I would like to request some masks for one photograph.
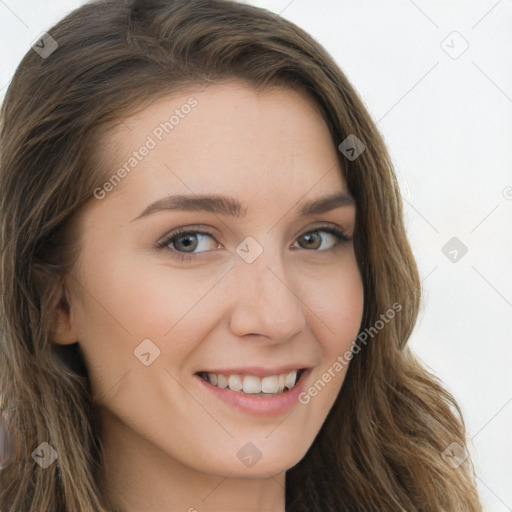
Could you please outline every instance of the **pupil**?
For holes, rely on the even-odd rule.
[[[191,248],[193,251],[197,245],[197,241],[194,240],[194,236],[190,235],[186,235],[177,240],[185,240],[185,243],[183,244],[185,248]]]
[[[305,235],[304,236],[305,241],[306,239],[307,244],[311,244],[311,242],[314,246],[315,241],[315,237],[318,238],[318,234],[314,233],[310,233]]]

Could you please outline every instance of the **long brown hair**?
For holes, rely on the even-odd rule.
[[[7,91],[0,116],[1,310],[0,394],[4,397],[16,438],[16,458],[0,475],[0,509],[6,512],[112,512],[103,483],[101,432],[94,420],[94,408],[87,371],[76,344],[64,347],[52,343],[52,318],[63,277],[75,264],[80,254],[75,222],[83,206],[110,175],[101,165],[102,134],[128,114],[167,93],[236,78],[257,89],[278,85],[305,90],[319,106],[336,147],[349,135],[355,135],[366,147],[355,161],[339,154],[345,180],[357,206],[356,255],[364,284],[365,302],[361,332],[371,333],[371,338],[352,359],[342,389],[322,428],[305,457],[286,473],[286,512],[394,511],[481,511],[470,457],[454,469],[441,455],[453,442],[466,449],[465,427],[458,404],[435,377],[421,365],[406,345],[417,317],[421,291],[417,269],[403,226],[401,198],[390,158],[378,130],[349,81],[323,47],[297,26],[266,10],[225,0],[109,0],[89,3],[77,9],[48,31],[51,38],[41,45],[48,54],[30,50],[22,60]],[[55,463],[43,471],[30,455],[41,442],[47,442],[60,454]],[[383,328],[375,327],[394,303],[401,308]]]

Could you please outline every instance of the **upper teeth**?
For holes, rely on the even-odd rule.
[[[288,373],[279,375],[272,375],[261,378],[251,375],[247,375],[231,374],[227,376],[223,374],[209,373],[201,373],[200,375],[214,385],[221,388],[225,388],[229,387],[230,390],[252,394],[275,394],[282,393],[285,388],[291,389],[296,385],[298,370],[293,370]]]

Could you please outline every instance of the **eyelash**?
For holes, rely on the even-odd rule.
[[[183,253],[169,247],[168,244],[183,235],[195,235],[197,234],[210,236],[218,243],[213,234],[207,231],[196,230],[190,229],[178,228],[167,235],[160,241],[156,243],[157,248],[170,251],[173,257],[177,258],[183,261],[191,261],[196,253]],[[312,230],[309,230],[301,234],[298,238],[302,237],[305,235],[320,232],[325,232],[333,235],[337,237],[340,242],[332,248],[321,251],[316,250],[316,252],[325,252],[336,249],[340,244],[347,243],[353,239],[349,237],[341,230],[331,226],[319,226]],[[209,251],[200,251],[204,253]],[[306,251],[310,249],[302,249]]]

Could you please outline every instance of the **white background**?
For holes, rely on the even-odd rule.
[[[423,281],[423,303],[418,322],[410,342],[417,355],[437,374],[461,404],[468,430],[470,447],[486,512],[512,512],[512,373],[509,368],[512,361],[512,242],[511,231],[512,201],[512,0],[458,1],[405,0],[381,1],[315,0],[256,0],[248,2],[279,13],[311,33],[334,57],[359,92],[384,137],[394,161],[404,199],[407,228]],[[50,3],[32,0],[0,0],[0,96],[2,96],[18,63],[41,32],[47,30],[65,14],[84,2],[77,0],[54,0]],[[469,251],[455,263],[449,260],[440,250],[454,236],[466,245]],[[466,51],[454,59],[464,43],[455,31],[470,44]]]

